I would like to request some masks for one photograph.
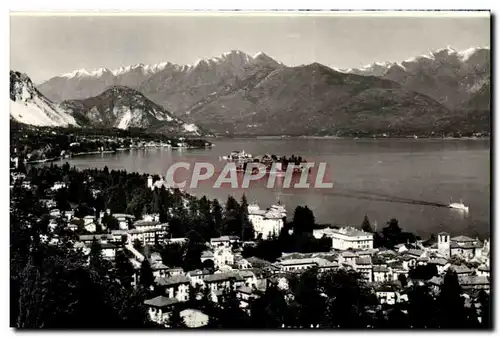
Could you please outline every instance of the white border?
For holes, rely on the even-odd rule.
[[[176,4],[171,2],[162,3],[158,1],[144,0],[139,1],[129,0],[112,1],[90,0],[78,2],[74,1],[38,0],[19,0],[2,2],[2,7],[6,6],[4,19],[8,19],[9,11],[84,11],[102,15],[102,11],[118,10],[139,11],[143,14],[150,14],[157,15],[153,11],[178,10],[176,11],[203,9],[231,10],[237,7],[241,9],[281,10],[281,12],[260,14],[265,15],[273,15],[292,14],[288,12],[283,14],[282,10],[297,8],[311,8],[323,10],[328,10],[332,7],[339,9],[350,10],[377,9],[422,10],[429,9],[433,10],[446,9],[493,9],[493,13],[497,12],[498,1],[477,0],[473,1],[468,0],[442,1],[429,0],[411,1],[357,1],[353,0],[346,2],[333,3],[329,1],[311,0],[304,2],[290,0],[286,1],[256,0],[243,2],[225,1],[202,1],[184,0]],[[1,262],[4,275],[9,275],[8,229],[9,215],[8,202],[9,198],[7,174],[8,174],[7,158],[5,157],[2,176],[4,186],[1,190],[1,210],[0,214],[4,220],[3,224],[5,231],[2,237],[5,241],[2,245],[4,252]],[[1,311],[3,322],[2,326],[9,333],[14,333],[13,329],[8,329],[9,323],[9,303],[8,299],[9,285],[7,276],[1,279],[3,287],[7,293]],[[6,101],[3,117],[6,121],[0,125],[4,132],[0,132],[3,142],[7,149],[9,142],[8,112],[9,108]],[[1,36],[5,41],[4,45],[9,46],[9,20],[0,20]],[[497,261],[498,251],[495,247],[498,237],[498,231],[493,229],[494,240],[492,244],[495,254],[493,262]],[[2,56],[5,71],[9,66],[9,47]],[[121,334],[121,332],[89,332],[94,336],[114,334]],[[398,15],[427,15],[431,13],[410,12],[410,13],[399,12]],[[495,309],[493,322],[500,325],[499,312]],[[6,97],[8,82],[2,81],[3,91]],[[244,334],[269,334],[273,332],[240,332]],[[497,220],[499,208],[495,199],[494,213]],[[294,15],[317,15],[320,13],[306,12],[298,13]],[[451,15],[475,15],[468,12],[456,12]],[[386,15],[389,13],[373,12],[369,15]],[[497,285],[498,277],[495,278],[494,290],[499,289]],[[419,332],[416,334],[433,334],[439,332]],[[498,90],[495,85],[494,97],[498,97]],[[175,332],[167,331],[159,333],[178,334]],[[237,15],[248,15],[248,13],[236,12]],[[353,335],[364,335],[364,332],[357,332]],[[499,146],[495,136],[495,149]],[[497,43],[497,33],[492,35]],[[176,13],[173,15],[185,15],[185,13]],[[221,13],[212,13],[209,15],[221,15]],[[345,14],[338,12],[333,15],[340,15]],[[234,14],[236,13],[222,13],[222,15]],[[344,334],[344,332],[333,332],[337,334]],[[191,334],[183,331],[182,335]],[[495,54],[495,64],[498,59]],[[207,13],[198,13],[203,16]],[[355,13],[359,15],[367,15],[360,13]],[[258,14],[253,11],[252,15]],[[319,15],[328,14],[323,12]],[[495,304],[499,301],[494,299]],[[25,333],[30,335],[35,333]]]

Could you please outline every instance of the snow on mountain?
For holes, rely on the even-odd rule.
[[[489,82],[490,74],[490,47],[475,47],[460,51],[448,46],[431,52],[427,54],[409,58],[401,62],[378,62],[359,68],[348,69],[343,72],[361,75],[382,77],[396,82],[411,90],[430,96],[449,108],[460,109],[460,104],[465,100],[469,99],[468,95],[476,92]],[[482,94],[482,98],[487,96]]]
[[[10,70],[10,114],[11,118],[19,122],[39,126],[62,126],[77,125],[75,119],[70,115],[66,113],[46,98],[36,89],[28,75]]]

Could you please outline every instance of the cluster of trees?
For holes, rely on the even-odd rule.
[[[284,253],[299,252],[299,253],[322,252],[328,252],[331,248],[331,239],[327,238],[316,239],[313,235],[313,231],[316,226],[314,214],[307,206],[297,206],[294,212],[293,220],[285,223],[279,234],[274,233],[266,240],[258,240],[255,247],[249,246],[245,247],[242,253],[243,257],[248,257],[253,256],[264,259],[268,261],[275,261]]]
[[[134,288],[131,283],[134,270],[129,261],[121,252],[117,253],[115,264],[103,259],[100,247],[95,241],[91,247],[90,256],[86,257],[80,250],[74,250],[70,232],[64,233],[64,227],[56,228],[60,240],[57,245],[48,245],[40,237],[53,235],[48,228],[48,220],[43,217],[47,211],[29,191],[16,191],[12,196],[10,218],[10,326],[23,329],[45,328],[49,329],[60,328],[146,328],[155,326],[148,319],[146,311],[142,303],[147,294],[144,288]]]
[[[374,248],[384,247],[389,249],[393,249],[396,245],[404,243],[414,243],[421,238],[410,232],[406,232],[402,230],[397,219],[393,218],[388,221],[386,227],[382,228],[382,230],[378,232],[374,231],[366,214],[361,226],[362,230],[367,232],[374,233]]]

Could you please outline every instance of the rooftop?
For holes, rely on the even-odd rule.
[[[158,222],[143,220],[139,220],[137,221],[136,221],[132,224],[136,227],[154,226],[161,224]]]
[[[158,307],[159,308],[166,307],[179,302],[176,298],[169,298],[162,296],[157,296],[157,297],[150,299],[144,301],[144,304],[148,306]]]
[[[155,283],[156,283],[161,286],[177,286],[175,285],[190,283],[190,281],[188,277],[184,275],[176,275],[166,278],[164,278],[160,277],[155,279]]]
[[[239,237],[235,236],[222,236],[218,238],[213,238],[209,241],[214,242],[223,242],[235,240],[239,240]]]
[[[478,240],[476,240],[466,236],[461,235],[459,236],[458,236],[451,238],[451,241],[462,242],[474,242]]]

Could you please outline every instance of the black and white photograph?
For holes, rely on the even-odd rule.
[[[147,330],[178,329],[233,330],[492,330],[492,194],[491,14],[490,10],[421,11],[326,11],[148,11],[10,12],[10,80],[9,305],[10,327],[15,330]]]

